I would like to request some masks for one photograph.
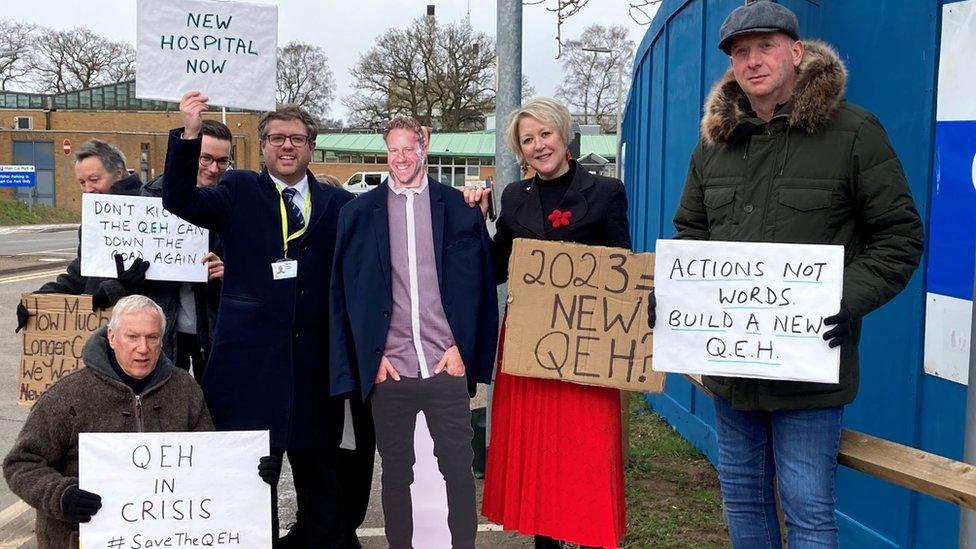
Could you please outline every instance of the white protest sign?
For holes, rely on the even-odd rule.
[[[161,198],[111,195],[87,193],[83,195],[82,208],[81,275],[116,279],[118,273],[114,257],[117,253],[124,257],[126,269],[137,257],[149,261],[151,265],[146,274],[147,279],[168,281],[207,282],[207,266],[200,262],[209,249],[209,232],[185,221],[164,209]]]
[[[260,110],[274,110],[276,103],[277,47],[277,5],[205,0],[137,0],[137,61],[136,98],[177,101],[189,90],[199,90],[209,97],[212,105]]]
[[[843,246],[678,240],[658,240],[656,245],[655,286],[657,320],[653,339],[654,371],[724,376],[832,383],[838,383],[840,348],[830,349],[822,337],[829,329],[822,320],[839,312],[842,291],[844,259]]]
[[[258,476],[257,467],[260,458],[269,454],[269,431],[230,431],[226,432],[153,433],[83,433],[79,435],[79,488],[101,495],[102,506],[89,523],[81,523],[79,544],[86,549],[119,549],[158,547],[224,547],[271,548],[271,488]]]

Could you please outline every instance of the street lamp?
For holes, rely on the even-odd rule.
[[[608,47],[585,47],[581,50],[596,53],[603,53],[611,55],[611,61],[616,60],[617,71],[616,92],[616,128],[617,138],[615,164],[616,170],[616,175],[619,179],[622,172],[621,165],[622,159],[621,155],[622,151],[621,129],[622,123],[622,85],[623,65],[622,60],[623,56],[621,51],[612,49]]]

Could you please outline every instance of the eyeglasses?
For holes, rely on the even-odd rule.
[[[304,146],[308,143],[309,139],[307,135],[295,134],[296,135],[268,134],[265,139],[273,146],[278,147],[283,145],[286,139],[290,140],[291,144],[296,147],[300,147]]]
[[[208,167],[215,162],[219,169],[227,169],[232,165],[232,161],[228,158],[223,158],[217,159],[212,157],[208,155],[200,155],[199,160],[200,166],[204,167]]]

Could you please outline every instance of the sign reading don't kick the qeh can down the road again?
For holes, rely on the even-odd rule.
[[[652,337],[647,322],[649,293],[653,285],[654,255],[622,249],[526,239],[515,239],[509,265],[509,294],[502,357],[502,370],[510,374],[646,392],[662,392],[665,375],[652,370]]]

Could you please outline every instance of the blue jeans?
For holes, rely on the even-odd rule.
[[[729,401],[715,395],[716,425],[719,454],[718,470],[730,536],[734,549],[781,548],[781,537],[773,485],[775,476],[785,518],[789,549],[838,548],[838,531],[835,513],[835,478],[843,407],[837,407],[770,412],[734,410]]]

